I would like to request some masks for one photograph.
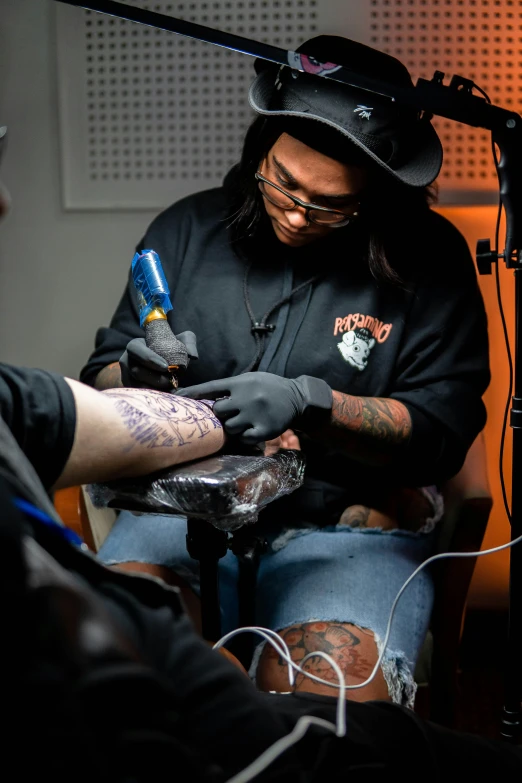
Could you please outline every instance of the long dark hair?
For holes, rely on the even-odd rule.
[[[265,216],[265,209],[255,176],[260,164],[280,136],[285,132],[321,152],[346,164],[364,167],[368,173],[368,184],[363,194],[360,217],[357,222],[360,236],[364,244],[369,270],[376,280],[393,284],[402,284],[404,270],[400,270],[400,260],[394,252],[399,226],[406,227],[418,218],[419,213],[426,211],[435,198],[436,191],[433,186],[418,188],[405,185],[396,180],[338,131],[327,125],[306,119],[279,116],[273,117],[257,116],[246,133],[240,162],[234,170],[229,189],[230,196],[229,229],[232,242],[240,252],[247,253],[249,247],[255,247],[257,235]]]

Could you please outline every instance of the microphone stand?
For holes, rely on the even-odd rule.
[[[511,542],[522,535],[522,483],[517,480],[522,477],[522,258],[521,248],[522,210],[521,192],[522,172],[522,144],[521,121],[512,126],[508,118],[504,126],[492,128],[492,139],[500,151],[498,170],[500,186],[500,197],[506,213],[506,244],[504,252],[498,255],[503,258],[507,268],[513,269],[515,277],[515,338],[514,361],[514,386],[510,412],[510,425],[513,431],[513,444],[512,459]],[[510,547],[509,605],[506,665],[504,676],[504,705],[502,713],[500,734],[504,740],[516,744],[520,739],[522,728],[522,570],[522,546]],[[491,274],[492,263],[497,262],[497,250],[491,251],[489,240],[479,240],[477,247],[477,266],[480,274]],[[513,136],[509,130],[515,130]]]
[[[487,102],[472,92],[475,83],[458,75],[453,76],[449,85],[443,85],[444,73],[437,70],[431,80],[419,79],[415,86],[405,87],[366,77],[344,67],[329,63],[327,68],[315,76],[342,82],[428,114],[441,116],[464,124],[489,130],[500,153],[498,172],[501,202],[506,216],[506,235],[504,252],[491,251],[490,240],[480,240],[477,246],[477,265],[480,274],[491,274],[492,264],[503,258],[507,268],[513,269],[515,277],[515,322],[514,391],[510,413],[510,425],[513,430],[511,541],[522,535],[522,229],[522,116]],[[63,3],[102,13],[196,39],[301,71],[310,72],[308,59],[305,55],[170,16],[108,0],[56,0]],[[517,743],[522,727],[522,546],[510,547],[509,612],[504,702],[500,734],[506,741]]]

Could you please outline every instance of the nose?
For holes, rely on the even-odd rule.
[[[288,222],[292,227],[293,229],[297,230],[309,225],[309,219],[308,221],[306,210],[302,207],[296,205],[296,208],[286,213]]]

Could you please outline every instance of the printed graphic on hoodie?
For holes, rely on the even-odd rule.
[[[343,359],[356,369],[362,371],[367,367],[371,351],[377,343],[382,343],[386,341],[392,329],[392,323],[384,323],[377,318],[358,313],[341,318],[336,318],[334,326],[334,337],[342,334],[342,340],[336,344]]]

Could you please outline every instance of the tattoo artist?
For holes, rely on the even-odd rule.
[[[246,135],[241,160],[226,176],[223,186],[184,198],[158,215],[137,247],[159,253],[174,300],[169,322],[175,332],[194,330],[202,357],[190,363],[180,393],[195,399],[216,399],[214,410],[230,436],[247,445],[283,437],[283,444],[299,442],[308,459],[304,488],[267,508],[259,521],[268,543],[259,567],[256,622],[282,633],[297,661],[311,651],[324,650],[336,658],[350,684],[364,681],[374,666],[394,596],[419,563],[434,552],[436,525],[442,513],[438,484],[459,471],[469,447],[486,422],[482,396],[489,382],[487,323],[471,257],[465,240],[454,226],[430,208],[442,160],[442,147],[428,116],[339,83],[256,60],[256,75],[247,97],[257,116]],[[130,280],[108,328],[98,330],[95,349],[80,378],[99,389],[124,385],[170,389],[165,362],[145,348],[133,285]],[[148,570],[171,582],[180,575],[197,590],[197,575],[185,547],[185,522],[122,513],[99,554],[104,562],[131,570]],[[414,667],[427,631],[433,599],[432,577],[424,571],[409,587],[399,604],[390,640],[379,675],[362,690],[348,691],[351,700],[385,699],[412,706],[415,692]],[[367,76],[411,86],[409,71],[394,57],[338,36],[318,36],[299,47],[302,67],[312,73],[335,62]],[[286,670],[277,656],[259,647],[252,665],[258,687],[265,690],[287,690]],[[221,561],[224,632],[237,625],[236,560],[231,552]],[[304,679],[297,688],[329,694],[329,688]],[[311,660],[311,671],[326,677],[321,657]],[[197,354],[194,340],[188,353]]]

